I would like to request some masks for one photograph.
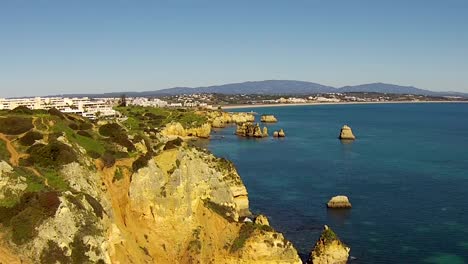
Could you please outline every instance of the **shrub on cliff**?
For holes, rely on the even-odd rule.
[[[113,142],[127,148],[128,151],[135,151],[136,149],[132,142],[128,139],[126,132],[121,126],[115,123],[110,123],[104,125],[99,128],[99,133],[103,136],[109,137]]]
[[[77,134],[88,138],[92,138],[91,134],[83,130],[79,130],[77,133]]]
[[[53,141],[46,145],[42,144],[37,144],[32,146],[27,150],[30,155],[29,160],[34,164],[44,167],[55,167],[57,168],[63,165],[76,161],[77,157],[75,153],[72,148],[65,144],[58,141]]]
[[[30,130],[34,127],[32,123],[32,119],[30,118],[25,118],[13,116],[12,116],[4,118],[0,118],[0,133],[6,134],[9,135],[19,135],[29,131]]]
[[[176,148],[182,145],[183,141],[180,137],[179,137],[175,139],[167,142],[164,147],[164,150],[168,150]]]
[[[65,119],[65,115],[62,112],[55,108],[52,108],[48,110],[48,113],[51,115],[59,117],[61,119]]]
[[[109,168],[115,165],[116,160],[112,153],[108,151],[106,151],[101,157],[101,161],[102,161],[105,167]]]
[[[19,139],[20,144],[24,146],[30,146],[34,144],[36,140],[39,140],[43,138],[43,136],[41,133],[34,131],[28,131],[24,136]]]
[[[39,193],[25,193],[20,200],[20,202],[11,208],[0,207],[0,223],[6,226],[10,226],[12,231],[12,238],[13,242],[19,245],[23,244],[29,241],[37,234],[37,227],[45,220],[50,217],[54,216],[57,209],[60,204],[57,192],[41,192]]]
[[[19,106],[9,111],[9,113],[18,114],[29,115],[33,115],[34,111],[25,106]]]
[[[132,167],[133,172],[137,172],[140,169],[147,166],[149,161],[153,156],[153,153],[149,152],[144,155],[140,156],[138,159],[133,162]]]

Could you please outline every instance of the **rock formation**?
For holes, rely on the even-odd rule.
[[[283,129],[278,130],[280,131],[274,131],[273,136],[274,137],[285,137],[285,131],[284,133]]]
[[[268,137],[268,131],[266,127],[262,128],[264,129],[262,130],[257,122],[256,124],[250,123],[242,123],[241,125],[237,125],[236,134],[237,135],[244,137],[258,137],[256,138]]]
[[[349,256],[350,248],[343,244],[337,236],[329,227],[325,225],[322,233],[319,239],[316,243],[313,250],[310,254],[307,264],[343,264],[347,263]]]
[[[266,216],[262,215],[258,215],[255,219],[254,223],[259,225],[263,225],[268,226],[270,225],[269,222],[268,218]]]
[[[341,130],[339,138],[345,140],[355,140],[355,137],[350,127],[346,125],[344,125],[341,129]]]
[[[249,122],[254,122],[255,118],[254,114],[249,113],[245,113],[241,112],[237,113],[231,113],[220,111],[209,111],[205,113],[209,118],[211,121],[212,127],[218,128],[222,128],[231,123],[239,124]]]
[[[277,122],[277,118],[273,115],[262,115],[261,118],[261,122],[270,123],[275,123]]]
[[[351,208],[352,206],[347,196],[339,195],[340,196],[335,196],[331,198],[327,204],[327,207],[330,208]]]
[[[162,135],[166,137],[190,137],[209,138],[211,133],[211,126],[208,122],[199,127],[189,128],[185,128],[178,122],[173,122],[168,124],[167,124],[161,132],[161,136]]]

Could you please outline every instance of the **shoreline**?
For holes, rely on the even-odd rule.
[[[247,104],[237,105],[233,105],[221,106],[222,111],[223,110],[235,109],[254,108],[280,107],[295,106],[307,106],[330,105],[347,105],[370,104],[410,104],[433,103],[468,103],[468,101],[387,101],[383,102],[329,102],[321,103],[317,102],[303,103],[290,103],[268,104],[259,104],[251,105]]]

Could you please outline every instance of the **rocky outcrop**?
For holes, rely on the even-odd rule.
[[[350,248],[343,244],[337,236],[329,227],[325,225],[322,233],[319,239],[316,243],[311,253],[307,262],[309,264],[343,264],[347,263],[349,256]]]
[[[203,124],[202,126],[193,128],[184,128],[180,123],[176,122],[172,122],[172,123],[167,124],[163,130],[162,129],[161,133],[163,136],[171,138],[176,137],[191,137],[208,138],[210,137],[211,129],[211,125],[208,123]]]
[[[241,125],[237,125],[236,134],[237,135],[244,137],[255,137],[257,138],[268,137],[268,131],[266,127],[263,128],[263,131],[257,122],[256,124],[250,123],[242,123]]]
[[[274,131],[273,136],[274,137],[285,137],[285,131],[284,133],[283,129],[278,130],[280,131]]]
[[[355,137],[353,133],[351,128],[349,126],[345,125],[341,128],[340,136],[339,134],[339,139],[346,140],[355,140]]]
[[[270,226],[269,221],[267,217],[263,215],[258,215],[255,219],[254,223],[259,225],[263,225]]]
[[[352,206],[347,196],[339,195],[340,196],[335,196],[331,198],[327,204],[327,207],[330,208],[351,208]]]
[[[261,122],[270,123],[275,123],[277,122],[277,118],[273,115],[262,115],[261,118]]]
[[[253,114],[249,113],[245,113],[241,112],[237,113],[231,113],[219,111],[211,111],[206,113],[206,114],[209,118],[209,120],[211,120],[212,127],[217,128],[223,128],[228,124],[232,123],[239,124],[249,122],[253,122],[255,121],[255,117]]]

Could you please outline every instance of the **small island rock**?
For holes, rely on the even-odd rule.
[[[281,130],[278,132],[278,137],[285,137],[285,131],[284,133],[283,129],[279,129]]]
[[[349,126],[345,125],[341,128],[340,136],[339,137],[340,139],[349,140],[355,140],[355,137],[353,133],[351,128]]]
[[[343,264],[347,263],[349,256],[350,248],[340,241],[337,235],[326,225],[319,239],[316,243],[313,250],[310,254],[307,264]]]
[[[277,118],[273,115],[262,115],[261,118],[261,122],[270,123],[275,123],[277,122]]]
[[[352,206],[350,202],[349,201],[348,197],[343,195],[338,195],[340,196],[335,196],[331,198],[327,204],[327,207],[330,208],[351,208]]]

